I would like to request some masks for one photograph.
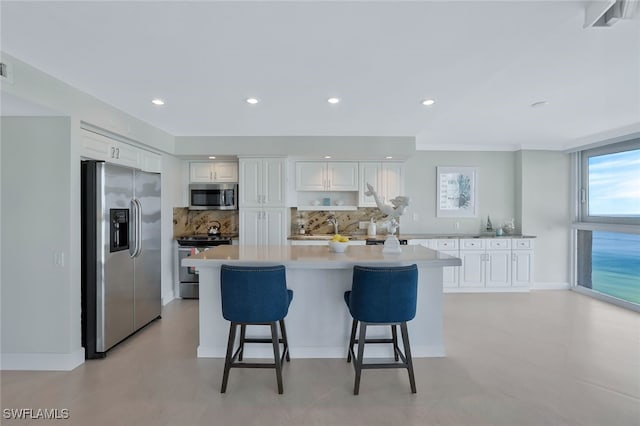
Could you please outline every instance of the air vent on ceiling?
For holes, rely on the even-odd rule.
[[[584,28],[595,27],[607,27],[611,26],[622,19],[633,19],[636,13],[637,7],[639,0],[606,0],[604,1],[598,1],[590,2],[585,11],[585,21]]]

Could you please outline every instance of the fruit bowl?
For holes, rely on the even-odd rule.
[[[344,253],[347,248],[349,244],[349,242],[343,242],[330,240],[329,243],[330,251],[332,251],[336,253]]]

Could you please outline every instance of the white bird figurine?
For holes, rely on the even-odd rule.
[[[367,192],[365,192],[365,196],[373,196],[377,206],[381,212],[389,216],[396,217],[396,218],[402,215],[409,204],[410,198],[405,196],[398,196],[390,200],[392,205],[388,205],[383,202],[379,197],[375,190],[371,185],[367,183]]]

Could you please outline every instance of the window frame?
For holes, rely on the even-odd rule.
[[[572,162],[573,174],[573,183],[575,197],[573,202],[574,208],[574,220],[572,225],[571,284],[571,290],[635,311],[640,312],[640,305],[603,293],[578,285],[578,230],[614,232],[640,234],[640,218],[630,217],[598,216],[589,216],[588,211],[589,206],[588,199],[588,166],[590,157],[609,154],[631,150],[640,149],[640,138],[636,137],[625,141],[576,151]]]
[[[587,223],[597,223],[609,225],[640,225],[640,217],[622,217],[601,215],[593,216],[589,216],[589,159],[593,157],[623,152],[627,151],[640,150],[640,138],[590,149],[586,149],[578,152],[579,161],[578,166],[578,180],[579,184],[578,193],[578,201],[579,205],[578,212],[578,222]],[[608,230],[621,230],[617,226]],[[596,229],[604,231],[606,229]]]

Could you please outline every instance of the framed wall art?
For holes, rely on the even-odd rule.
[[[437,166],[437,190],[436,217],[478,217],[478,172],[477,167],[445,167]]]

